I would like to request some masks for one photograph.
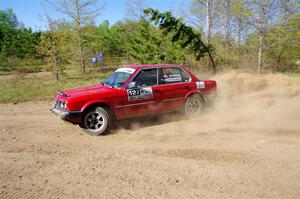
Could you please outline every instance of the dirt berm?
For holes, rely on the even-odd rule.
[[[0,198],[202,198],[245,198],[296,199],[300,197],[300,78],[276,74],[258,76],[249,74],[231,72],[212,77],[218,80],[219,90],[218,97],[213,107],[208,109],[199,117],[188,120],[181,120],[174,116],[163,117],[158,121],[135,122],[118,129],[113,135],[98,137],[87,136],[79,127],[64,123],[49,112],[50,102],[31,102],[16,104],[1,104],[0,133]]]

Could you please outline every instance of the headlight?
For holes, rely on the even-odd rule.
[[[54,106],[58,108],[66,109],[67,107],[67,102],[62,102],[58,100],[56,100],[56,102]]]
[[[61,102],[61,108],[66,109],[67,105],[67,102]]]
[[[67,107],[67,101],[64,102],[64,107],[62,108],[66,109]]]

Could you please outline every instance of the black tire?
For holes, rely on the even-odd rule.
[[[85,112],[85,113],[82,118],[82,123],[81,121],[80,127],[83,128],[86,133],[93,136],[104,135],[105,135],[111,132],[110,131],[112,124],[112,117],[109,110],[106,109],[101,107],[96,107]]]
[[[203,111],[204,107],[204,101],[203,97],[199,94],[194,94],[190,96],[186,99],[186,100],[183,107],[183,110],[182,110],[185,116],[189,117],[193,117],[198,115]]]

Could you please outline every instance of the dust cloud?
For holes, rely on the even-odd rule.
[[[184,119],[178,115],[168,115],[150,120],[150,126],[148,120],[135,122],[126,129],[119,129],[117,133],[145,135],[154,137],[197,134],[222,131],[238,132],[243,133],[253,131],[264,133],[288,133],[295,134],[300,133],[300,77],[293,77],[281,74],[271,74],[259,75],[247,73],[227,72],[211,77],[211,79],[217,80],[218,86],[218,93],[213,105],[207,108],[202,114],[195,118],[189,119]],[[139,128],[149,125],[147,128]]]

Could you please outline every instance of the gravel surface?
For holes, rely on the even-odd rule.
[[[97,137],[87,135],[77,126],[65,123],[48,111],[52,102],[29,102],[18,104],[0,104],[0,198],[210,198],[276,198],[295,199],[300,198],[300,88],[299,79],[280,75],[266,75],[258,77],[249,74],[227,73],[216,76],[219,84],[219,95],[214,106],[208,109],[201,116],[189,120],[179,119],[175,116],[163,116],[158,119],[126,121],[110,135]]]

